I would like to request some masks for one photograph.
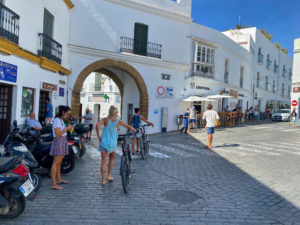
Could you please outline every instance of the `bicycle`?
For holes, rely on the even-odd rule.
[[[121,157],[120,172],[121,180],[124,193],[128,193],[128,188],[129,184],[130,174],[134,172],[131,169],[131,160],[132,160],[131,156],[131,152],[129,146],[130,145],[126,143],[126,138],[130,136],[130,134],[126,134],[124,135],[118,135],[118,142],[121,142],[122,147],[122,151],[123,153]]]
[[[146,132],[146,127],[153,125],[151,124],[145,124],[141,126],[142,127],[138,129],[138,132],[141,132],[141,141],[140,145],[141,145],[140,149],[140,153],[143,160],[145,160],[147,155],[149,154],[149,144],[150,142],[148,138],[148,134]]]

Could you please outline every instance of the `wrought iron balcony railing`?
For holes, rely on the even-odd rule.
[[[146,56],[161,59],[162,47],[162,45],[150,42],[147,42],[141,41],[126,37],[121,37],[120,40],[120,52],[124,52],[129,53]]]
[[[258,62],[259,64],[263,64],[264,56],[265,55],[259,54],[258,57]]]
[[[18,44],[19,38],[19,22],[20,16],[2,4],[0,2],[0,36],[1,36],[17,44]]]
[[[60,64],[61,64],[62,52],[62,45],[57,42],[45,34],[44,33],[40,33],[38,34],[39,38],[39,44],[38,55],[43,56]]]

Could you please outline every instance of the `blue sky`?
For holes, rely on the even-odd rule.
[[[283,47],[288,49],[288,54],[292,57],[294,38],[300,38],[300,0],[193,0],[192,16],[194,21],[208,27],[221,31],[227,30],[235,27],[235,25],[239,23],[239,16],[241,16],[241,25],[249,25],[257,27],[261,29],[265,29],[273,35],[272,42],[276,43],[278,41],[281,45]]]

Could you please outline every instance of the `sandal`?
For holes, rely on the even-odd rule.
[[[101,185],[104,186],[106,185],[106,181],[102,181]]]
[[[61,181],[56,184],[66,184],[70,183],[66,180],[61,180]]]
[[[54,185],[56,186],[51,186],[50,189],[55,190],[62,190],[64,188],[58,185]]]
[[[112,177],[108,177],[108,182],[110,182],[114,181],[114,178]]]

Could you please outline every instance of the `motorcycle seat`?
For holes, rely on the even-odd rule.
[[[6,171],[10,170],[10,169],[15,167],[17,164],[21,163],[22,159],[22,157],[18,157],[14,156],[15,157],[0,157],[0,173],[6,172]]]

